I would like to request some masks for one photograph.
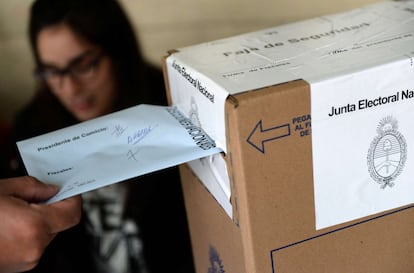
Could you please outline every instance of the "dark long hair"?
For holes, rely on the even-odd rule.
[[[140,103],[151,103],[150,98],[151,97],[147,74],[149,69],[143,58],[133,29],[124,11],[120,5],[116,0],[38,0],[31,6],[29,25],[29,33],[30,43],[37,68],[41,65],[38,53],[37,44],[37,38],[40,32],[43,28],[61,23],[65,23],[78,35],[87,41],[102,48],[111,59],[114,66],[114,70],[117,89],[117,99],[114,103],[115,110],[119,110]],[[49,88],[44,82],[40,82],[36,96],[41,100],[48,104],[48,109],[54,109],[60,112],[57,116],[62,116],[66,111],[63,107],[50,92]],[[65,115],[70,115],[70,113],[65,113]]]

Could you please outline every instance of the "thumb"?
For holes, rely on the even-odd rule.
[[[48,224],[48,231],[51,235],[69,228],[79,223],[81,216],[81,199],[80,195],[79,195],[51,204],[31,204],[29,205],[36,209],[42,213]]]
[[[1,180],[0,185],[0,194],[7,195],[11,195],[29,202],[38,202],[46,200],[50,198],[58,192],[58,186],[45,184],[33,177],[27,176],[20,177],[5,179]]]

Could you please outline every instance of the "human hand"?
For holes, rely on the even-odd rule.
[[[58,192],[58,188],[54,186],[44,184],[30,176],[20,177],[0,180],[0,272],[5,273],[26,271],[36,266],[46,247],[55,236],[59,232],[69,228],[75,225],[80,221],[81,211],[81,199],[79,195],[62,201],[47,205],[38,203],[50,198]]]

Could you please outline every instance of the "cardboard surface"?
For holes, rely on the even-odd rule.
[[[343,272],[365,273],[370,272],[395,272],[410,273],[414,267],[414,240],[412,240],[414,207],[408,206],[321,230],[315,230],[311,150],[311,135],[305,135],[300,131],[291,130],[288,136],[278,137],[277,131],[284,126],[307,122],[309,108],[309,85],[303,81],[296,81],[278,85],[233,96],[226,102],[226,120],[228,135],[229,152],[225,157],[231,178],[233,213],[233,222],[225,213],[214,198],[188,166],[180,166],[186,205],[188,214],[197,272],[243,272],[295,273],[316,272],[320,273]],[[275,128],[275,132],[267,131],[262,139],[273,139],[263,143],[266,153],[262,153],[247,140],[260,120],[265,129]]]
[[[391,273],[395,272],[404,273],[411,273],[414,267],[414,243],[412,239],[414,207],[410,206],[334,228],[318,232],[314,231],[303,234],[297,233],[285,240],[290,231],[284,228],[284,222],[268,226],[268,233],[262,239],[268,243],[256,247],[257,255],[253,256],[246,255],[246,246],[241,238],[243,229],[230,221],[221,208],[188,166],[180,166],[188,214],[194,254],[197,272],[244,273],[248,272],[291,273],[306,273],[310,272],[321,273],[344,272],[362,273],[373,272]],[[298,225],[304,222],[299,220]],[[245,269],[245,263],[249,270]]]
[[[411,125],[410,113],[414,105],[414,75],[413,64],[414,52],[412,48],[414,41],[414,1],[386,1],[339,14],[330,15],[179,49],[166,58],[164,67],[172,102],[196,124],[203,128],[226,154],[229,146],[227,142],[228,134],[225,122],[225,103],[228,98],[246,92],[302,79],[311,85],[311,107],[312,125],[309,120],[278,128],[279,136],[290,134],[292,129],[297,130],[304,136],[309,135],[312,126],[312,154],[314,191],[316,208],[315,225],[317,229],[324,228],[414,203],[414,184],[409,182],[414,175],[413,163],[408,155],[414,153],[414,147],[408,141],[414,138],[414,129]],[[232,218],[229,207],[223,197],[230,198],[227,188],[227,174],[222,167],[217,168],[207,162],[211,170],[189,164]],[[274,128],[257,121],[255,130],[246,140],[259,151],[266,154],[265,144],[273,138]],[[218,174],[216,184],[209,182],[210,173]]]
[[[192,57],[193,48],[185,48],[171,54],[173,63],[180,59],[180,68],[172,67],[167,58],[164,62],[164,72],[171,103],[186,107],[192,103],[193,96],[203,96],[196,82],[209,82],[209,92],[228,92],[222,109],[216,112],[210,109],[212,101],[199,103],[197,109],[201,114],[200,123],[208,122],[211,129],[218,118],[224,124],[225,150],[224,158],[230,183],[230,202],[233,214],[227,215],[221,204],[203,180],[200,169],[193,169],[189,163],[180,167],[197,273],[323,273],[342,272],[363,273],[370,272],[393,273],[410,273],[414,270],[413,205],[409,204],[319,229],[316,228],[315,188],[314,177],[312,117],[312,81],[288,76],[286,81],[279,82],[280,74],[274,83],[271,77],[262,82],[258,76],[255,80],[263,84],[252,88],[243,89],[244,78],[239,81],[234,78],[228,81],[229,86],[240,84],[238,93],[225,86],[224,79],[214,80],[214,76],[223,75],[221,70],[204,62],[210,55],[202,56],[202,50]],[[346,74],[346,81],[352,81],[352,75],[373,69],[378,65],[393,63],[400,65],[410,76],[409,58],[398,58],[402,47],[405,51],[414,38],[409,30],[395,54],[387,55],[380,61],[369,55],[366,63],[358,59],[361,68],[351,72],[352,66],[335,66],[336,58],[330,64],[337,68],[330,77],[328,70],[324,70],[323,75],[318,76],[318,66],[308,58],[305,64],[318,83]],[[409,5],[404,9],[400,2],[396,14],[405,16],[412,12]],[[374,8],[383,15],[387,7],[393,6],[395,2],[387,2]],[[224,46],[230,39],[204,45],[207,49]],[[384,18],[404,21],[403,25],[412,27],[412,17],[408,16],[406,22],[402,17]],[[366,11],[362,9],[349,13],[348,18],[356,18]],[[244,59],[239,65],[246,67],[253,64],[248,62],[253,59]],[[195,91],[188,86],[189,81],[195,83]],[[386,80],[388,86],[392,86],[392,76]],[[341,22],[345,24],[347,16],[341,16]],[[283,34],[287,36],[289,27],[285,27]],[[366,155],[361,164],[367,166]],[[173,56],[181,52],[182,59]],[[408,80],[409,91],[414,87]],[[328,151],[334,153],[335,149],[330,146]],[[373,25],[368,23],[360,26],[368,27]],[[337,93],[332,93],[332,97],[341,96]],[[376,16],[375,12],[369,12],[370,16]],[[376,184],[367,180],[367,185]],[[351,29],[342,32],[350,34]],[[406,102],[404,108],[411,108]],[[170,75],[179,71],[178,76]],[[406,150],[398,152],[406,155]],[[383,45],[389,41],[381,40]],[[336,162],[325,162],[332,165]]]
[[[239,225],[245,247],[245,256],[254,258],[247,262],[247,272],[264,272],[268,253],[263,253],[263,249],[272,249],[274,245],[284,245],[301,236],[311,235],[314,230],[313,190],[311,148],[311,136],[307,135],[302,138],[300,132],[291,128],[288,136],[282,126],[292,126],[297,117],[308,116],[310,110],[309,97],[309,85],[302,80],[244,93],[234,96],[233,102],[226,104],[228,138],[229,150],[227,161],[232,183],[232,204],[238,204],[232,208],[235,222]],[[250,143],[245,140],[254,132],[258,133],[261,140],[268,139],[269,141],[263,143],[265,152],[263,153]],[[254,130],[261,120],[263,128],[270,131],[263,133]],[[284,236],[275,236],[275,231],[279,234]]]
[[[221,268],[227,272],[231,272],[246,273],[244,264],[240,258],[244,256],[240,230],[232,221],[212,196],[208,192],[201,182],[196,177],[192,172],[188,165],[182,165],[180,169],[182,184],[185,194],[185,201],[189,224],[191,228],[190,233],[192,240],[192,247],[195,260],[196,272],[222,272],[218,270]]]

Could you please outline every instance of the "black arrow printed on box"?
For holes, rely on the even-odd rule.
[[[247,142],[262,153],[265,154],[265,142],[273,141],[274,140],[285,137],[290,136],[290,124],[286,124],[269,128],[267,129],[263,129],[262,120],[259,121],[254,128],[247,138]]]

